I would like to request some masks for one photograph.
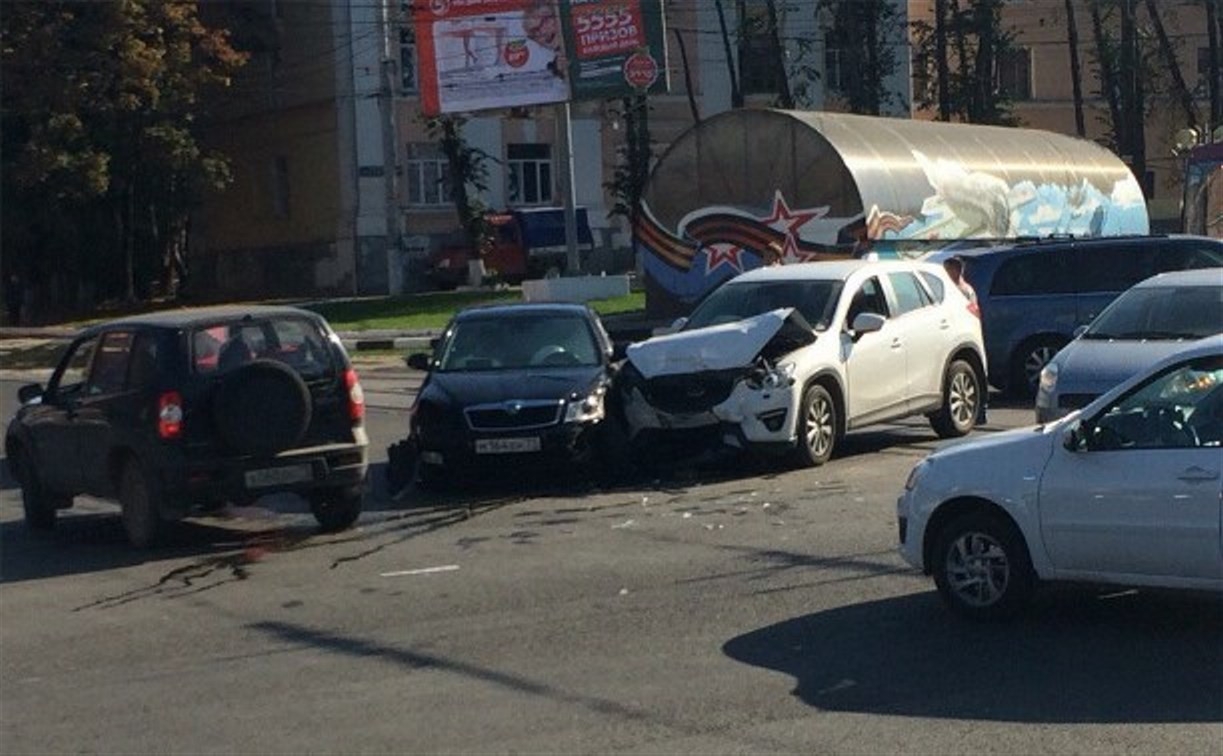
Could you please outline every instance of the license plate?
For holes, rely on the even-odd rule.
[[[475,441],[475,450],[477,454],[501,454],[539,452],[541,448],[541,442],[539,437],[521,437],[515,438],[479,439]]]
[[[295,465],[253,470],[245,472],[245,484],[247,488],[259,488],[313,481],[313,467],[308,464]]]

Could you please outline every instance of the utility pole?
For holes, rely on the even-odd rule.
[[[560,175],[562,179],[562,194],[566,249],[566,272],[570,275],[575,275],[581,272],[581,261],[579,253],[576,214],[576,192],[574,167],[571,104],[567,101],[555,106],[556,131],[560,157]]]
[[[388,294],[399,294],[404,289],[402,251],[402,215],[399,208],[398,173],[399,163],[394,74],[397,69],[393,53],[397,50],[398,31],[401,20],[398,13],[392,10],[396,0],[385,0],[378,13],[382,34],[381,79],[381,93],[384,172],[386,196],[386,257]]]

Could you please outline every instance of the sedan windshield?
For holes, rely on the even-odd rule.
[[[1223,286],[1147,287],[1133,289],[1124,294],[1098,317],[1084,334],[1083,339],[1105,340],[1114,339],[1126,340],[1196,339],[1223,332]]]
[[[815,329],[824,329],[828,327],[841,285],[841,281],[825,280],[797,280],[793,281],[768,281],[749,283],[728,283],[713,293],[694,311],[683,330],[688,330],[732,322],[756,316],[780,308],[796,308]]]
[[[600,350],[587,320],[581,316],[551,313],[526,314],[463,318],[454,325],[443,346],[438,365],[440,371],[456,372],[557,367],[595,366],[600,364]]]

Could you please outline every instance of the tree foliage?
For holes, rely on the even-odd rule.
[[[476,250],[483,257],[491,246],[491,230],[486,215],[488,207],[482,198],[488,188],[487,153],[468,144],[462,129],[468,120],[465,116],[449,114],[424,119],[429,137],[437,142],[448,163],[447,189],[471,249]]]
[[[226,31],[206,26],[199,18],[197,4],[154,0],[106,0],[88,3],[50,1],[5,3],[0,23],[3,35],[0,57],[3,93],[2,164],[5,265],[41,287],[58,305],[87,306],[102,297],[147,295],[182,259],[188,213],[205,191],[224,187],[230,179],[226,158],[205,149],[199,139],[199,122],[208,90],[228,85],[232,75],[245,61],[245,55],[232,48]]]
[[[905,31],[896,5],[889,0],[818,0],[816,7],[817,16],[824,19],[826,46],[835,49],[840,73],[840,82],[825,81],[825,87],[835,99],[839,99],[851,113],[880,115],[888,106],[902,104],[900,94],[888,88],[888,81],[899,70],[900,60],[897,51],[902,48]]]
[[[947,72],[945,76],[935,76],[935,91],[916,93],[919,107],[928,109],[940,107],[950,116],[969,123],[1016,125],[1018,121],[1012,113],[1010,96],[999,86],[999,63],[1015,50],[1013,30],[1003,25],[1002,14],[1004,0],[945,0],[935,6],[948,15],[931,23],[922,20],[914,23],[916,58]]]

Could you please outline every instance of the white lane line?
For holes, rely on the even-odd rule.
[[[379,574],[382,577],[391,577],[408,576],[428,574],[453,571],[460,569],[459,565],[452,564],[423,568],[388,572]]]

